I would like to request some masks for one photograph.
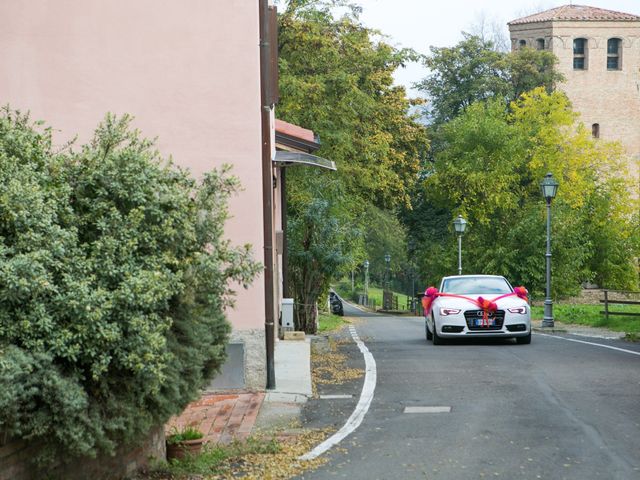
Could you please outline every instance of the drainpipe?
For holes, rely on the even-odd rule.
[[[259,0],[260,63],[261,120],[262,152],[262,179],[263,201],[264,247],[264,255],[265,305],[265,337],[266,345],[267,389],[275,389],[274,349],[275,345],[274,300],[274,292],[273,269],[274,263],[273,240],[273,182],[272,177],[273,173],[271,153],[271,107],[269,103],[267,87],[269,80],[269,57],[270,53],[268,32],[269,24],[268,0]]]

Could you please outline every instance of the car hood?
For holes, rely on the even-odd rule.
[[[448,297],[437,297],[436,302],[438,306],[446,306],[464,309],[477,309],[478,305],[468,300],[454,297]],[[514,295],[497,300],[497,304],[499,309],[525,305],[529,303],[523,299]],[[472,299],[476,299],[479,297],[492,301],[502,295],[500,294],[465,294],[464,296]]]

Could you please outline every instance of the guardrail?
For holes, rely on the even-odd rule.
[[[640,313],[632,312],[627,312],[613,311],[610,309],[610,305],[636,305],[640,306],[640,301],[632,300],[628,299],[630,295],[640,295],[640,292],[624,291],[603,290],[603,294],[604,298],[599,300],[599,302],[604,304],[604,310],[599,313],[604,314],[606,320],[608,320],[610,315],[629,316],[640,316]],[[611,295],[615,295],[619,296],[624,295],[626,299],[611,298]]]

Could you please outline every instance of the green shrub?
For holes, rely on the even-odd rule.
[[[153,426],[161,424],[191,401],[222,365],[229,328],[223,312],[232,302],[231,280],[246,285],[260,268],[251,258],[250,246],[235,248],[222,238],[227,200],[238,184],[223,172],[212,171],[198,185],[186,172],[161,159],[154,146],[129,127],[130,118],[107,116],[90,143],[77,151],[52,149],[51,131],[31,122],[28,117],[5,108],[0,115],[0,432],[43,443],[41,461],[112,452],[116,445],[135,441]]]
[[[187,427],[179,431],[175,428],[174,432],[169,435],[166,440],[168,444],[173,444],[186,441],[202,439],[204,436],[203,432],[193,427]]]

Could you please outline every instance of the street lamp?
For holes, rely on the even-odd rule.
[[[557,193],[559,184],[553,177],[552,173],[548,173],[540,185],[542,194],[546,201],[547,211],[547,227],[546,250],[546,296],[544,304],[544,315],[542,325],[544,327],[554,327],[553,308],[551,297],[551,209],[551,204]]]
[[[454,227],[456,232],[458,236],[458,274],[461,275],[462,273],[461,254],[462,240],[462,236],[464,233],[466,228],[467,222],[461,215],[457,215],[459,216],[454,220]]]
[[[390,310],[392,307],[392,295],[390,291],[390,264],[391,258],[390,254],[386,254],[384,258],[386,263],[386,284],[385,289],[383,292],[383,308],[386,310]]]
[[[384,258],[386,263],[386,289],[389,290],[390,276],[390,264],[391,258],[390,254],[386,254]]]
[[[364,285],[364,290],[365,302],[368,306],[368,293],[369,273],[369,266],[370,264],[368,260],[364,261],[365,274]]]

